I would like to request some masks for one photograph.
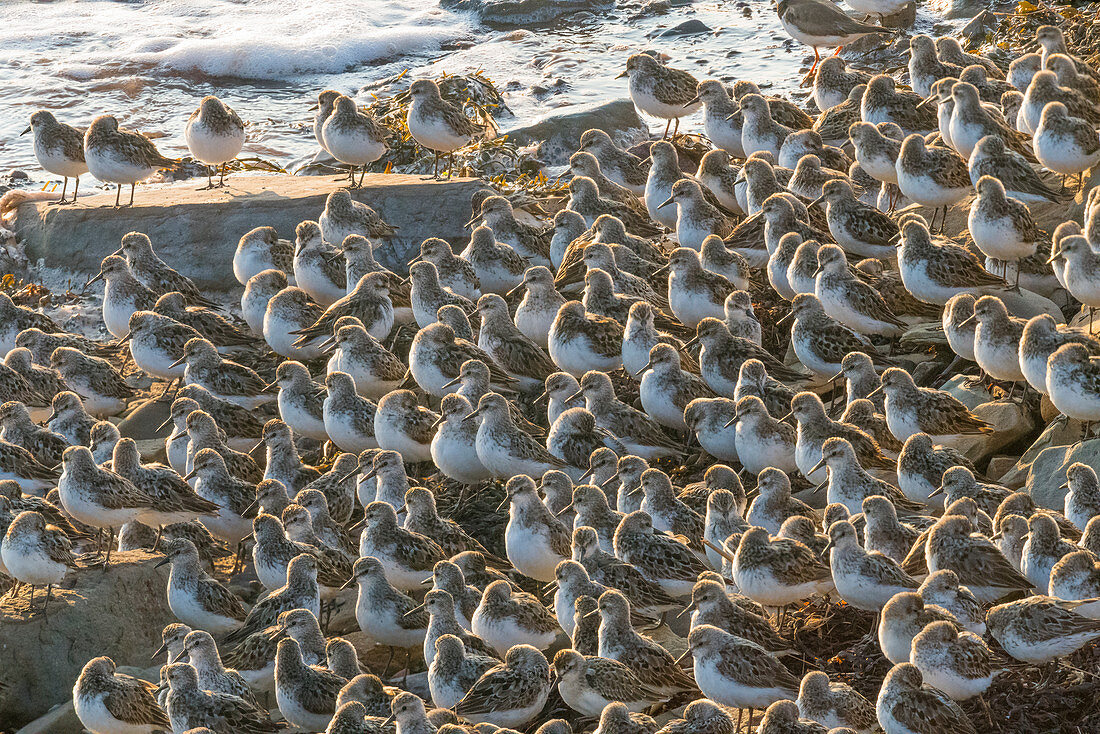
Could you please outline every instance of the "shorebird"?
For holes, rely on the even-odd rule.
[[[987,625],[992,636],[1010,656],[1019,660],[1034,664],[1042,664],[1070,654],[1091,641],[1100,638],[1100,620],[1090,619],[1074,610],[1079,604],[1057,600],[1048,596],[1036,595],[1020,600],[1001,604],[990,609],[987,614]]]
[[[128,206],[132,206],[136,182],[146,180],[157,170],[163,168],[175,168],[179,161],[162,156],[150,139],[143,135],[120,127],[116,118],[109,115],[101,115],[93,120],[84,136],[84,159],[90,173],[99,180],[117,185],[115,208],[120,206],[121,187],[125,184],[131,184],[131,196]]]
[[[667,696],[684,691],[696,690],[695,681],[677,665],[675,658],[664,648],[652,640],[640,634],[632,627],[630,622],[631,604],[621,592],[611,589],[602,593],[598,600],[599,625],[598,630],[598,657],[614,660],[627,666],[644,685]]]
[[[184,130],[186,142],[193,157],[200,162],[217,168],[219,173],[219,187],[224,187],[228,164],[239,154],[245,141],[245,125],[237,113],[216,96],[209,95],[202,98],[199,107],[190,115]],[[206,189],[216,188],[208,171],[208,184]]]
[[[815,60],[803,82],[812,77],[820,61],[819,47],[836,46],[836,54],[847,44],[859,38],[871,34],[888,32],[882,27],[857,22],[837,7],[817,0],[780,0],[777,4],[776,9],[781,24],[786,32],[795,39],[813,48]]]
[[[467,116],[462,108],[442,98],[437,83],[428,79],[419,79],[410,84],[409,92],[411,100],[406,123],[412,137],[420,145],[434,152],[433,179],[439,177],[438,165],[441,152],[448,154],[451,176],[454,172],[454,152],[472,142],[473,138],[493,132],[491,125],[475,123]]]
[[[29,125],[20,135],[33,131],[33,149],[38,163],[46,171],[63,177],[63,189],[57,204],[76,203],[80,175],[88,172],[84,151],[84,133],[78,129],[60,121],[48,110],[39,110],[31,115]],[[70,177],[74,178],[74,194],[71,202],[66,199],[67,184]]]
[[[338,161],[349,165],[349,184],[352,189],[361,187],[368,165],[378,160],[387,150],[386,140],[390,133],[388,129],[376,121],[373,117],[358,110],[354,99],[341,94],[334,101],[333,110],[322,126],[321,133],[325,149]],[[358,181],[354,182],[354,170],[357,165],[364,166]]]
[[[1083,172],[1100,160],[1100,139],[1097,135],[1094,121],[1080,118],[1069,113],[1065,104],[1053,100],[1044,106],[1034,130],[1033,143],[1036,157],[1049,170],[1062,174],[1064,187],[1066,177],[1075,174],[1083,176]],[[1026,100],[1023,112],[1028,109]]]
[[[907,290],[919,300],[928,303],[943,305],[958,293],[971,293],[975,298],[986,293],[1003,290],[1007,285],[1004,281],[986,270],[974,254],[962,247],[946,240],[933,240],[928,227],[924,222],[912,219],[901,225],[901,237],[899,241],[898,260],[900,274]]]
[[[641,158],[617,147],[609,135],[601,129],[590,129],[583,133],[579,141],[578,150],[592,153],[598,160],[602,172],[615,182],[632,190],[635,194],[642,195],[645,188],[649,163]]]
[[[347,585],[358,584],[358,596],[355,612],[356,619],[361,630],[383,645],[390,647],[391,654],[383,674],[387,673],[397,648],[409,649],[423,644],[429,621],[429,616],[422,606],[388,581],[381,561],[373,556],[359,558],[355,563]]]
[[[286,275],[289,281],[293,282],[293,243],[288,240],[280,238],[275,228],[268,226],[259,226],[242,235],[233,256],[233,268],[235,277],[242,286],[247,285],[252,277],[268,269],[275,269]]]
[[[109,656],[94,657],[84,665],[72,689],[73,703],[76,714],[82,725],[94,731],[111,732],[121,731],[134,732],[150,732],[170,728],[169,715],[157,704],[155,684],[116,672],[116,663]]]
[[[672,131],[673,137],[677,133],[680,118],[699,110],[700,104],[696,96],[697,81],[690,73],[666,66],[649,54],[634,54],[628,58],[625,69],[618,77],[629,77],[628,92],[636,107],[647,114],[668,120],[662,137],[667,138],[674,119],[676,124]]]
[[[372,271],[383,269],[374,259],[370,243],[387,238],[395,234],[397,228],[383,220],[381,216],[371,207],[352,198],[349,188],[339,187],[326,196],[325,207],[317,221],[325,241],[338,248],[338,252],[349,258],[353,253],[348,237],[355,235],[364,238],[365,242],[356,242],[355,251],[362,251],[361,257],[366,260]],[[359,275],[351,283],[357,282]],[[333,259],[340,259],[333,254]]]
[[[914,134],[907,137],[902,143],[896,165],[899,187],[906,197],[920,204],[937,210],[942,208],[944,218],[949,207],[965,198],[972,188],[966,161],[953,151],[945,148],[928,147],[921,136]],[[941,223],[941,232],[945,226],[945,218]],[[936,222],[933,215],[932,226]]]
[[[930,724],[943,731],[953,731],[962,734],[976,734],[977,730],[963,711],[953,700],[940,690],[924,683],[921,673],[916,666],[906,662],[894,666],[888,673],[880,689],[876,705],[877,719],[887,734],[908,734]]]
[[[503,664],[486,672],[473,686],[462,700],[454,708],[456,714],[476,723],[487,722],[500,727],[522,727],[543,709],[550,690],[550,674],[549,665],[544,655],[534,647],[520,643],[508,650]]]

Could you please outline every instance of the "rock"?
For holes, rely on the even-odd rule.
[[[1039,436],[1021,456],[1010,470],[1002,476],[1000,482],[1006,486],[1017,489],[1023,487],[1027,480],[1032,465],[1036,459],[1043,451],[1052,447],[1063,447],[1072,445],[1080,440],[1082,433],[1082,422],[1073,419],[1051,420]]]
[[[63,589],[54,589],[47,618],[40,612],[44,596],[37,592],[32,610],[25,596],[0,602],[0,642],[4,663],[0,668],[0,719],[5,729],[19,727],[39,717],[71,697],[71,689],[83,665],[94,656],[108,655],[119,665],[148,666],[150,652],[160,645],[161,629],[175,619],[168,607],[165,591],[169,569],[153,569],[162,556],[141,550],[112,554],[110,569],[84,568],[69,573]]]
[[[1014,443],[1033,431],[1036,425],[1031,414],[1018,403],[1006,401],[997,401],[982,404],[972,408],[972,412],[995,428],[995,432],[991,434],[968,436],[957,442],[954,446],[974,462],[978,463],[994,454],[1001,449]]]
[[[983,0],[939,0],[936,5],[937,9],[941,10],[945,19],[956,19],[971,18],[985,10],[986,4]]]
[[[1010,456],[995,456],[990,461],[984,474],[991,479],[996,480],[1006,474],[1015,464],[1017,458]]]
[[[484,24],[500,27],[523,26],[553,22],[573,13],[613,7],[615,3],[610,0],[440,0],[440,7],[456,11],[473,11]]]
[[[118,424],[119,431],[122,436],[132,438],[136,441],[155,439],[164,439],[171,434],[171,426],[162,426],[170,416],[170,400],[149,399],[131,410],[127,417]]]
[[[75,206],[59,207],[36,201],[19,205],[15,229],[20,233],[31,261],[41,259],[46,266],[84,274],[97,273],[101,259],[116,250],[123,235],[134,230],[146,233],[166,261],[205,289],[224,290],[240,288],[228,267],[240,236],[259,225],[273,225],[282,237],[293,239],[295,225],[306,219],[316,220],[323,210],[325,196],[344,183],[341,177],[252,176],[232,175],[226,188],[197,192],[193,181],[138,191],[133,208],[113,209],[114,193],[85,197]],[[470,197],[485,184],[472,178],[431,181],[415,175],[367,174],[362,188],[352,192],[357,200],[369,203],[384,219],[400,228],[398,237],[376,250],[376,257],[389,267],[404,267],[421,241],[431,235],[462,243],[468,236],[462,226],[470,214]]]
[[[941,388],[950,394],[972,410],[983,403],[987,403],[993,399],[987,390],[979,383],[964,375],[956,374]]]
[[[10,172],[8,177],[10,181],[15,182],[24,182],[29,180],[29,175],[24,171],[20,169],[14,169]]]
[[[1021,288],[1019,292],[1009,291],[999,292],[995,294],[1000,298],[1011,315],[1024,319],[1029,319],[1037,315],[1048,314],[1052,316],[1058,324],[1064,324],[1065,320],[1060,308],[1050,299],[1037,293]]]
[[[82,724],[77,716],[71,699],[66,702],[55,707],[45,714],[17,730],[14,734],[81,734],[85,731]]]
[[[900,348],[905,349],[933,347],[950,348],[941,322],[926,322],[911,327],[904,332],[899,341]]]
[[[659,37],[673,37],[708,33],[713,32],[711,28],[701,21],[697,19],[692,19],[682,23],[659,34]]]
[[[914,25],[916,18],[916,2],[909,2],[897,12],[891,15],[885,16],[882,20],[881,25],[890,28],[908,28]]]
[[[1100,471],[1100,439],[1092,439],[1069,446],[1057,446],[1045,449],[1036,457],[1029,470],[1025,488],[1037,505],[1059,511],[1063,511],[1066,489],[1062,486],[1066,481],[1066,470],[1073,463],[1080,462]]]
[[[547,165],[566,165],[570,156],[577,149],[581,135],[587,130],[595,128],[607,132],[620,147],[629,147],[649,137],[648,128],[638,115],[631,100],[623,99],[601,104],[575,107],[569,107],[570,112],[554,113],[530,125],[507,131],[503,133],[520,145],[538,144],[538,157]],[[467,211],[469,206],[467,197]]]

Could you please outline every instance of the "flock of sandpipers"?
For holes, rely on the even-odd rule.
[[[1040,49],[1002,67],[947,38],[912,37],[908,91],[828,57],[811,69],[817,116],[748,82],[700,81],[643,53],[626,61],[630,94],[639,110],[670,122],[702,108],[709,150],[693,176],[683,172],[675,139],[654,142],[642,159],[590,129],[571,158],[567,202],[547,225],[517,216],[509,199],[487,188],[474,196],[471,240],[458,255],[444,239],[426,238],[406,277],[384,268],[372,254],[396,229],[344,187],[331,193],[317,220],[298,224],[293,242],[262,226],[242,235],[231,266],[243,289],[238,320],[160,258],[146,234],[129,233],[91,281],[105,281],[101,313],[112,345],[67,332],[50,317],[0,296],[0,571],[15,580],[12,596],[46,586],[41,615],[68,574],[91,572],[72,549],[107,534],[106,551],[152,548],[170,565],[166,601],[178,621],[164,628],[160,685],[118,673],[110,656],[88,661],[72,689],[77,716],[95,734],[307,731],[334,734],[490,734],[537,728],[540,734],[725,734],[753,727],[762,734],[978,732],[995,726],[991,718],[970,719],[957,702],[982,696],[998,675],[1059,660],[1100,639],[1100,481],[1086,463],[1067,467],[1064,506],[1046,507],[983,476],[965,454],[997,429],[951,392],[923,385],[891,348],[910,325],[939,320],[959,364],[977,363],[983,379],[1041,393],[1068,419],[1100,421],[1100,340],[1066,322],[1050,295],[1092,309],[1100,305],[1100,196],[1089,192],[1082,222],[1066,221],[1051,235],[1037,228],[1028,204],[1065,201],[1062,180],[1100,162],[1100,73],[1068,52],[1059,29],[1046,25],[1037,34]],[[820,595],[877,615],[873,632],[892,667],[872,701],[800,659],[781,611]],[[41,110],[31,117],[36,156],[48,172],[132,185],[173,161],[105,115],[82,134]],[[345,95],[322,91],[313,126],[319,145],[352,170],[380,159],[389,133]],[[123,345],[138,371],[165,383],[167,464],[148,463],[112,421],[138,396],[118,368]],[[438,158],[466,146],[482,131],[428,79],[412,83],[408,133]],[[817,49],[878,31],[820,0],[781,0],[779,18],[792,35]],[[207,97],[186,124],[187,143],[196,159],[221,168],[242,150],[242,119],[217,98]],[[391,649],[386,669],[364,672],[349,641],[325,636],[334,600],[356,594],[355,619],[368,640]],[[767,351],[753,307],[762,298],[789,301],[790,358]],[[935,231],[909,204],[944,212],[970,197],[967,245]],[[440,513],[439,505],[507,517],[503,537],[477,537]],[[213,571],[234,557],[266,590],[250,609]],[[700,453],[712,463],[701,481],[679,488],[665,471]],[[691,612],[678,658],[651,633]],[[423,649],[427,688],[409,690],[410,649]],[[556,689],[570,720],[541,716]],[[841,416],[819,396],[841,378]],[[871,14],[894,12],[891,1],[849,4]],[[664,726],[647,714],[689,705]],[[403,673],[389,677],[395,650],[406,651]],[[303,462],[299,449],[323,458],[325,471]]]

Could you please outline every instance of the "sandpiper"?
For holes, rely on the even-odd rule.
[[[34,423],[26,406],[17,401],[9,401],[0,405],[0,439],[24,449],[48,465],[53,466],[60,463],[62,452],[71,444],[64,436],[47,428],[38,426]]]
[[[934,112],[923,106],[923,97],[912,91],[898,91],[893,78],[883,74],[875,75],[869,82],[861,102],[861,117],[863,121],[876,125],[883,122],[894,122],[907,134],[926,133],[936,130],[938,126]]]
[[[615,533],[614,544],[616,555],[626,562],[636,566],[659,584],[670,595],[679,597],[689,595],[699,573],[705,570],[705,566],[687,545],[664,534],[657,535],[650,515],[642,509],[628,514],[621,522]]]
[[[373,556],[358,558],[354,565],[351,578],[347,584],[358,584],[358,597],[355,614],[360,629],[378,642],[391,648],[391,654],[383,675],[387,672],[396,648],[410,648],[422,645],[430,618],[421,605],[391,584],[387,579],[383,563]]]
[[[169,541],[161,541],[167,555],[159,565],[171,563],[171,569],[167,583],[167,595],[169,606],[175,616],[190,627],[221,635],[239,628],[246,618],[246,609],[238,598],[201,568],[198,552],[192,542],[183,538]]]
[[[779,700],[796,698],[800,681],[773,656],[756,644],[710,625],[702,625],[694,628],[688,638],[688,649],[694,660],[694,675],[703,693],[710,699],[725,706],[751,709],[764,708]]]
[[[58,372],[72,391],[79,395],[87,412],[93,415],[101,417],[116,415],[125,409],[129,398],[133,397],[134,391],[125,381],[120,372],[108,360],[85,354],[79,350],[67,347],[60,347],[52,353],[50,366]],[[27,398],[23,402],[33,402],[33,398]]]
[[[375,432],[375,422],[378,406],[371,401],[358,395],[355,390],[355,384],[351,376],[343,372],[332,372],[327,376],[325,386],[328,392],[321,405],[322,421],[324,437],[330,440],[342,450],[357,454],[364,450],[379,447]]]
[[[747,94],[739,100],[744,121],[742,129],[742,147],[747,155],[762,151],[770,152],[777,160],[784,141],[792,132],[791,128],[776,121],[772,116],[768,101],[758,94]]]
[[[724,629],[736,630],[739,636],[773,653],[781,653],[790,649],[790,643],[778,634],[767,619],[747,608],[755,603],[734,594],[734,601],[723,585],[716,580],[702,579],[694,585],[691,604],[687,607],[692,611],[691,622],[692,629],[705,624],[711,625]]]
[[[234,110],[216,96],[209,95],[202,98],[199,106],[189,117],[184,130],[186,142],[193,157],[198,161],[218,169],[219,175],[219,187],[224,187],[228,165],[240,152],[245,141],[245,124]],[[209,172],[207,189],[215,188]]]
[[[61,196],[56,203],[61,204],[76,203],[80,175],[88,172],[88,167],[85,161],[83,146],[84,133],[78,129],[60,121],[48,110],[39,110],[31,115],[29,125],[20,135],[33,131],[33,149],[39,165],[50,173],[62,176],[64,180]],[[68,177],[74,178],[74,192],[71,203],[66,198]]]
[[[505,545],[509,561],[524,575],[545,582],[554,581],[557,564],[570,556],[570,536],[568,530],[550,511],[538,496],[534,482],[529,475],[520,475],[510,477],[505,487],[509,505],[509,519],[505,531]]]
[[[428,666],[428,683],[432,701],[438,707],[452,707],[459,702],[482,675],[500,663],[496,658],[465,649],[462,639],[454,635],[445,634],[439,636],[435,642],[432,659]]]
[[[324,387],[313,381],[307,368],[299,362],[291,360],[280,364],[276,370],[274,384],[279,390],[277,401],[280,415],[294,432],[321,441],[328,439],[323,418],[322,406],[324,402]]]
[[[104,656],[91,659],[83,667],[72,690],[75,712],[82,725],[94,731],[111,732],[153,732],[171,727],[169,718],[156,702],[156,686],[146,681],[116,672],[116,664],[111,658]]]
[[[1062,102],[1054,101],[1046,104],[1034,129],[1034,148],[1036,156],[1045,168],[1063,175],[1063,186],[1067,175],[1081,174],[1100,160],[1100,141],[1094,128],[1095,122],[1071,115]],[[1023,113],[1029,109],[1026,98]],[[1038,77],[1047,72],[1040,72]]]
[[[698,335],[684,346],[689,347],[697,342],[701,344],[699,356],[700,374],[708,386],[717,393],[727,397],[734,396],[742,364],[750,359],[759,360],[769,372],[785,380],[795,380],[805,377],[803,373],[788,367],[771,355],[768,351],[749,340],[732,335],[723,322],[710,316],[699,321],[696,331]]]
[[[653,224],[648,217],[630,206],[614,200],[601,197],[594,180],[583,176],[572,178],[568,186],[570,196],[567,206],[582,216],[589,227],[593,226],[596,219],[602,215],[611,215],[621,220],[628,231],[639,236],[651,236],[658,233],[659,227]]]
[[[358,110],[354,99],[341,94],[334,100],[332,112],[327,118],[321,128],[321,138],[324,143],[323,147],[338,161],[349,165],[349,185],[353,188],[361,187],[368,165],[378,160],[387,150],[386,141],[390,134],[389,130],[369,115]],[[354,172],[357,165],[364,166],[357,184],[354,180]],[[334,242],[343,242],[342,238]]]
[[[616,661],[596,656],[585,656],[575,650],[559,650],[553,660],[559,691],[567,705],[583,715],[596,716],[602,713],[605,707],[614,701],[625,704],[628,710],[640,711],[663,696],[642,683],[627,666]]]
[[[587,313],[580,301],[568,301],[560,307],[548,334],[548,345],[551,358],[558,367],[568,373],[578,377],[591,369],[610,371],[622,365],[623,326],[612,319]]]
[[[614,181],[632,190],[639,195],[644,193],[649,163],[638,157],[617,147],[608,134],[601,129],[591,129],[584,132],[579,141],[578,150],[590,152],[598,158],[602,172]]]
[[[1048,596],[1036,595],[1024,599],[995,606],[988,611],[986,620],[990,633],[1007,653],[1018,660],[1034,664],[1042,664],[1070,654],[1091,641],[1100,637],[1100,620],[1090,619],[1072,609],[1079,604],[1060,601]]]
[[[631,604],[623,594],[615,590],[608,590],[599,597],[598,608],[600,619],[598,634],[598,653],[600,657],[614,660],[627,666],[644,685],[667,696],[683,691],[696,690],[695,683],[689,675],[680,669],[672,655],[660,645],[637,632],[630,624]]]
[[[953,615],[941,607],[925,603],[918,592],[902,592],[897,594],[886,603],[881,612],[877,628],[877,634],[880,648],[887,659],[894,664],[910,662],[911,640],[929,624],[938,621],[958,622]]]
[[[976,734],[977,731],[961,708],[942,691],[924,683],[921,673],[916,666],[906,662],[895,665],[888,673],[879,692],[876,707],[878,721],[887,734],[906,734],[917,731],[931,723],[944,731],[955,731],[961,734]]]
[[[61,583],[69,569],[77,567],[77,561],[71,550],[71,542],[62,530],[56,526],[47,524],[42,514],[32,510],[21,512],[12,519],[0,543],[0,559],[5,570],[16,582],[29,586],[32,605],[35,586],[45,585],[47,589],[46,599],[43,605],[43,615],[47,611],[53,585]]]
[[[511,201],[501,196],[490,196],[481,201],[480,212],[476,212],[484,224],[492,230],[497,241],[511,247],[532,265],[550,266],[549,246],[553,231],[552,227],[530,225],[516,219]],[[599,163],[591,154],[583,153],[584,161],[579,165],[587,170],[586,163],[594,167],[593,172],[599,173]],[[612,186],[618,185],[608,179],[607,183]],[[468,225],[478,218],[475,217]],[[633,192],[628,193],[633,198]]]
[[[247,284],[252,277],[268,269],[273,269],[283,272],[293,283],[293,243],[278,236],[278,232],[271,226],[261,226],[253,229],[243,235],[239,241],[233,257],[233,268],[235,276],[242,286]]]
[[[709,79],[698,83],[695,90],[696,97],[703,105],[705,134],[712,144],[730,155],[742,158],[746,156],[741,140],[741,130],[742,120],[738,104],[731,99],[728,89],[719,80]]]
[[[842,682],[832,682],[826,673],[819,671],[810,671],[802,678],[796,703],[798,716],[817,722],[826,727],[848,727],[855,732],[868,733],[875,730],[877,723],[874,705],[851,687]]]
[[[666,593],[658,583],[647,576],[638,568],[601,549],[596,531],[590,527],[577,527],[573,534],[573,559],[582,564],[595,582],[617,590],[628,599],[639,614],[658,615],[676,606],[676,600]]]
[[[502,727],[522,727],[543,709],[550,690],[549,665],[543,654],[530,645],[519,644],[508,650],[503,664],[486,672],[454,708],[457,714],[475,723],[486,722]]]
[[[1096,419],[1100,405],[1095,387],[1097,376],[1097,366],[1091,361],[1089,351],[1085,346],[1078,344],[1065,344],[1057,349],[1048,359],[1047,372],[1047,393],[1055,407],[1067,416],[1090,422]]]
[[[138,310],[152,310],[156,300],[156,295],[130,274],[124,258],[116,255],[110,255],[101,261],[99,272],[88,281],[88,285],[101,279],[105,282],[103,298],[102,315],[107,330],[117,338],[124,338],[129,332],[128,322],[131,315]]]
[[[643,368],[643,374],[639,386],[640,399],[644,410],[652,419],[661,425],[679,430],[688,430],[683,415],[684,410],[691,401],[700,397],[712,398],[716,396],[703,380],[682,368],[679,355],[669,344],[659,343],[650,350],[649,360]]]
[[[486,588],[482,599],[471,619],[473,633],[490,646],[498,655],[505,656],[515,645],[532,645],[537,649],[546,649],[553,643],[559,631],[559,626],[554,616],[535,598],[523,593],[513,594],[508,582],[503,580],[493,582]]]
[[[269,268],[258,273],[249,279],[242,294],[241,301],[242,316],[252,333],[257,336],[264,336],[264,321],[270,301],[288,286],[287,275],[280,270]],[[302,295],[298,302],[302,305],[311,304],[316,311],[314,315],[305,317],[303,326],[314,321],[324,310],[303,291],[296,289]],[[289,347],[291,340],[284,336],[282,340],[285,345],[284,350]],[[289,331],[300,327],[296,324],[284,332],[280,328],[279,332],[289,334]],[[298,306],[291,311],[292,315],[298,311]],[[276,332],[272,330],[273,337]]]
[[[340,253],[324,241],[319,224],[311,219],[297,224],[295,231],[296,236],[293,263],[296,285],[326,308],[347,294],[346,265],[342,262]]]
[[[993,542],[983,536],[972,531],[970,522],[965,518],[957,516],[945,516],[933,526],[929,534],[925,553],[930,573],[945,568],[955,571],[961,582],[966,584],[981,601],[994,601],[1015,590],[1029,591],[1032,584],[1012,566]]]
[[[444,558],[443,550],[430,538],[405,529],[398,524],[394,507],[386,502],[376,501],[369,504],[364,511],[364,528],[360,537],[359,554],[361,558],[374,557],[382,564],[388,583],[405,592],[420,588],[423,582],[431,576],[431,570],[438,561]]]
[[[296,640],[285,638],[278,642],[275,666],[275,692],[279,709],[287,721],[294,726],[306,729],[319,729],[322,725],[327,727],[335,710],[336,697],[346,682],[344,678],[320,667],[308,666],[303,659],[301,650]]]
[[[1020,571],[1038,590],[1049,590],[1052,567],[1063,557],[1077,550],[1075,545],[1061,538],[1057,524],[1049,515],[1037,514],[1028,519],[1028,536],[1021,549]]]
[[[672,131],[674,137],[678,129],[679,119],[698,110],[700,105],[696,93],[698,82],[690,73],[664,65],[653,56],[646,54],[634,54],[628,58],[625,69],[619,76],[629,77],[628,91],[635,106],[647,114],[668,120],[663,137],[668,137],[674,119],[676,124]]]
[[[953,151],[945,148],[927,147],[921,135],[911,134],[902,143],[896,165],[899,187],[906,197],[913,201],[936,210],[942,208],[944,218],[947,208],[965,198],[972,188],[966,161]],[[944,225],[941,220],[941,231]],[[934,211],[932,225],[935,220]]]
[[[978,90],[974,85],[960,81],[952,86],[951,93],[954,106],[951,117],[949,130],[952,147],[964,158],[969,158],[978,141],[989,135],[1000,136],[1007,146],[1031,161],[1035,159],[1027,136],[1018,132],[1009,124],[988,111],[982,104]]]
[[[188,278],[167,265],[155,252],[148,236],[138,232],[130,232],[122,237],[119,249],[114,254],[124,255],[131,275],[158,296],[171,292],[178,292],[183,294],[190,305],[202,306],[212,308],[221,308],[218,304],[204,297],[197,286]]]
[[[813,294],[799,293],[792,302],[793,322],[791,328],[792,346],[800,361],[819,378],[828,379],[842,370],[844,356],[855,351],[866,353],[876,364],[891,364],[890,360],[877,351],[868,339],[835,320],[826,313],[820,300]]]
[[[1025,379],[1019,361],[1019,346],[1023,329],[1026,322],[1022,319],[1010,316],[1003,302],[995,296],[985,295],[977,299],[974,308],[974,318],[977,322],[974,339],[974,352],[975,360],[985,373],[994,379],[1015,382]]]
[[[221,509],[216,518],[206,518],[204,523],[213,534],[234,545],[239,544],[251,531],[252,507],[256,498],[254,485],[247,481],[233,476],[226,467],[226,460],[214,448],[203,448],[192,456],[192,471],[184,476],[185,480],[198,477],[194,486],[197,494],[219,505]],[[193,436],[190,443],[196,443]]]
[[[678,445],[667,437],[656,422],[645,414],[617,399],[610,379],[604,372],[588,371],[580,380],[578,393],[584,398],[586,408],[594,415],[597,425],[605,429],[621,441],[629,452],[649,460],[675,454],[679,449]]]
[[[886,395],[885,407],[887,419],[891,431],[898,440],[904,441],[917,432],[927,433],[934,443],[950,445],[966,435],[992,432],[992,427],[969,411],[963,404],[946,392],[917,386],[908,373],[901,369],[891,368],[883,373],[882,388]]]
[[[454,152],[470,143],[476,137],[493,133],[491,125],[475,123],[467,116],[462,108],[442,98],[437,83],[428,79],[418,79],[411,84],[409,90],[411,101],[408,111],[407,124],[410,134],[418,144],[434,152],[433,178],[438,178],[438,165],[441,152],[448,154],[450,159],[450,172],[454,174]]]
[[[120,127],[117,120],[108,114],[95,117],[84,136],[83,145],[84,160],[90,173],[101,181],[117,184],[115,208],[120,206],[121,187],[125,184],[131,184],[131,195],[129,206],[133,205],[134,190],[137,182],[147,179],[157,170],[163,168],[176,168],[178,161],[163,156],[149,138],[141,134]]]

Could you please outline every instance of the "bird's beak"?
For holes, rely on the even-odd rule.
[[[595,609],[588,612],[582,616],[582,619],[586,619],[598,614],[599,614],[599,610]]]
[[[506,292],[505,296],[510,298],[517,293],[526,286],[526,282],[522,282]]]
[[[445,422],[446,418],[442,416],[432,423],[431,427],[432,431],[436,429]]]
[[[532,404],[537,404],[545,400],[548,396],[548,392],[544,390],[540,395],[535,398]]]
[[[735,415],[734,417],[725,424],[724,425],[724,429],[734,425],[739,421],[740,417],[739,415]]]
[[[674,202],[674,197],[671,197],[666,200],[660,204],[659,204],[657,208],[662,208]]]
[[[628,75],[628,71],[624,70],[615,77],[616,79],[621,78],[627,77]]]
[[[791,311],[779,319],[775,324],[781,324],[793,317],[794,313],[795,312]]]
[[[173,423],[173,419],[170,417],[157,427],[156,432],[160,433],[159,432],[168,426]]]
[[[822,551],[821,555],[826,556],[829,552],[832,547],[833,547],[833,543],[831,539],[827,541],[827,542]]]
[[[929,495],[929,498],[937,496],[945,493],[942,485],[933,490]]]
[[[689,340],[683,345],[683,349],[688,349],[695,345],[695,344],[699,342],[699,338],[697,334]]]
[[[824,195],[822,195],[810,203],[809,206],[814,206],[821,203],[825,198]]]
[[[607,488],[615,482],[620,480],[617,474],[611,477],[604,482],[600,485],[600,489],[602,490]]]
[[[666,264],[653,271],[652,275],[655,276],[659,275],[669,270],[670,266],[667,262]]]
[[[390,724],[394,722],[395,718],[396,718],[394,714],[392,714],[388,717],[387,717],[381,725],[381,729],[386,729]]]
[[[464,224],[464,228],[468,228],[476,222],[482,217],[480,213],[473,217]]]
[[[171,364],[169,365],[169,369],[176,367],[182,364],[186,361],[186,356],[182,356],[176,360]]]
[[[867,397],[868,399],[872,398],[876,396],[885,389],[880,385],[880,386],[871,392]]]
[[[828,380],[828,382],[833,382],[841,378],[844,373],[842,369],[841,371],[837,373]]]
[[[165,558],[155,564],[154,568],[158,568],[165,565],[170,563],[170,561],[166,556]]]
[[[583,396],[583,390],[580,390],[571,395],[566,399],[565,403],[570,403],[579,398]],[[586,476],[592,472],[590,470],[585,476]]]
[[[354,582],[356,577],[352,576],[339,587],[341,590],[347,588]]]
[[[816,463],[810,471],[809,474],[812,474],[825,465],[825,459],[821,459],[820,461]]]
[[[976,315],[972,315],[959,324],[959,328],[964,328],[976,319]]]
[[[151,656],[150,660],[154,660],[162,654],[167,651],[167,643],[163,643]]]
[[[479,416],[479,409],[475,409],[471,412],[463,417],[463,421],[467,420],[471,418]]]
[[[573,509],[573,505],[571,502],[555,515],[558,517],[560,517],[565,514],[569,511]]]
[[[184,481],[188,481],[193,478],[194,478],[196,474],[196,470],[192,470],[192,471],[185,475],[183,478]]]
[[[419,254],[412,259],[413,260],[408,261],[407,266],[410,266],[415,263],[421,260],[423,256]]]
[[[461,381],[461,376],[454,378],[443,385],[442,388],[445,389],[460,383]]]
[[[343,251],[338,249],[331,254],[325,257],[327,263],[331,264],[344,255]]]
[[[650,368],[651,364],[651,362],[647,361],[647,362],[640,370],[635,373],[635,376],[640,375]]]
[[[85,284],[85,288],[96,282],[103,279],[105,275],[102,270],[95,275],[90,278]]]
[[[510,502],[510,496],[506,494],[506,495],[502,501],[496,508],[497,513],[504,508],[504,506]]]
[[[692,655],[692,651],[690,647],[679,657],[675,661],[675,665],[679,666],[685,659]]]
[[[30,132],[32,128],[30,127],[32,126],[28,126],[27,128],[23,130],[20,134],[20,136],[24,135]]]

